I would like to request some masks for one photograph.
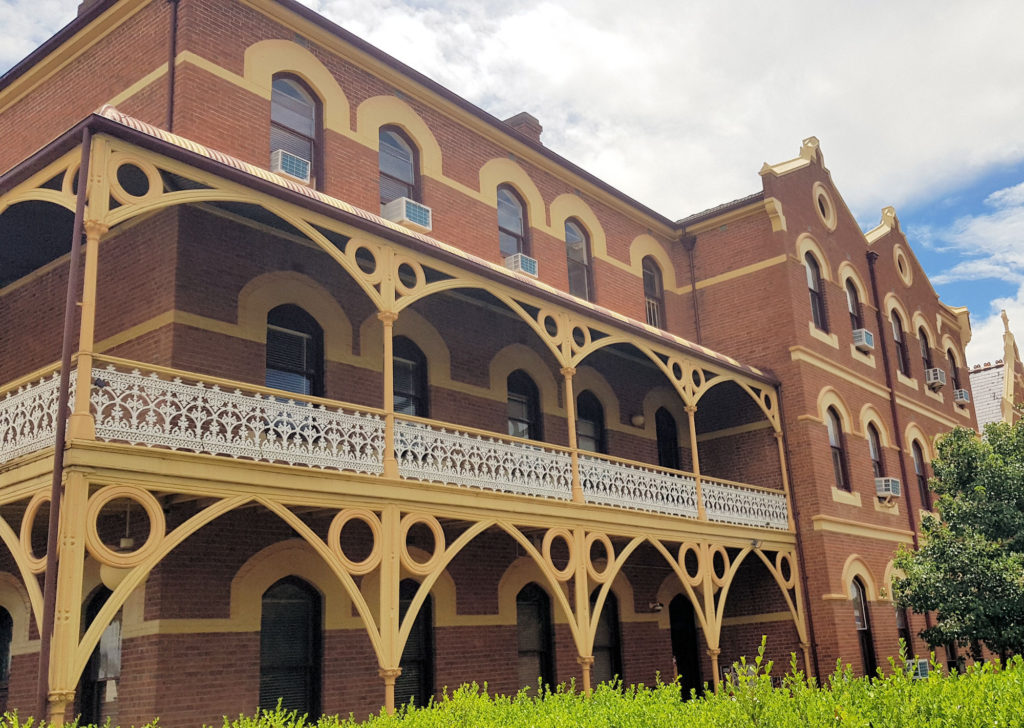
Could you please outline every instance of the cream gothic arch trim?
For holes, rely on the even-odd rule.
[[[408,308],[403,310],[394,323],[393,337],[403,336],[414,342],[422,351],[427,361],[428,383],[432,386],[442,386],[451,385],[451,359],[450,352],[442,336],[437,330],[424,316]],[[359,330],[360,357],[368,363],[369,369],[379,367],[383,353],[383,325],[375,313],[367,317],[362,323]]]
[[[549,366],[537,351],[521,343],[513,343],[496,352],[491,360],[489,369],[490,391],[500,394],[507,400],[507,378],[514,371],[521,369],[529,375],[538,389],[543,413],[564,416],[565,408],[559,402],[560,389]]]
[[[835,280],[829,260],[818,242],[809,233],[804,233],[797,238],[796,245],[797,257],[801,266],[805,266],[805,255],[809,252],[815,257],[819,265],[823,280],[831,282]]]
[[[914,312],[912,319],[913,323],[913,334],[917,339],[919,330],[923,328],[928,338],[929,347],[934,350],[938,348],[938,340],[927,320],[920,310]]]
[[[852,582],[855,577],[860,577],[865,589],[866,597],[869,602],[878,601],[878,592],[875,581],[872,576],[869,568],[863,558],[857,554],[851,554],[846,560],[842,571],[841,582],[842,589],[840,593],[845,599],[849,599],[849,593]]]
[[[689,439],[687,438],[689,430],[689,423],[684,403],[677,392],[669,385],[659,385],[649,390],[644,398],[641,409],[645,421],[643,428],[644,433],[652,438],[656,437],[656,429],[655,416],[657,411],[662,408],[666,409],[675,420],[676,424],[678,440],[677,445],[684,445],[689,449]]]
[[[845,401],[839,393],[832,386],[827,386],[820,391],[817,404],[819,417],[825,423],[827,409],[832,406],[839,415],[845,432],[853,434],[858,434],[854,426],[854,422],[849,409]]]
[[[10,647],[10,651],[12,655],[38,652],[38,640],[31,640],[29,636],[32,617],[31,605],[28,596],[19,580],[14,575],[7,573],[0,573],[0,606],[7,610],[11,618],[12,624],[12,637]]]
[[[517,624],[517,611],[516,598],[518,594],[527,584],[534,583],[546,593],[551,601],[550,610],[553,623],[564,624],[569,623],[562,609],[557,609],[556,596],[552,593],[551,585],[535,561],[530,556],[521,556],[511,563],[502,576],[498,585],[498,624],[511,625]],[[562,586],[563,595],[569,596],[565,585]]]
[[[926,464],[930,464],[933,459],[933,446],[932,439],[928,437],[917,423],[913,421],[907,424],[905,431],[905,440],[908,454],[912,453],[911,446],[911,442],[918,441],[922,449]]]
[[[548,228],[547,212],[541,193],[526,171],[518,163],[506,158],[494,158],[487,161],[480,169],[479,174],[481,195],[483,200],[493,207],[497,208],[497,187],[504,185],[512,186],[523,200],[526,207],[527,224],[531,228]],[[497,241],[497,221],[495,217],[495,244]]]
[[[916,337],[916,331],[910,328],[913,324],[913,318],[908,314],[907,310],[901,301],[894,293],[891,292],[886,294],[883,303],[884,310],[886,318],[891,320],[891,313],[894,309],[898,312],[903,323],[905,336],[912,334]]]
[[[607,258],[607,245],[605,232],[592,208],[579,195],[564,193],[554,199],[550,204],[551,235],[564,242],[564,225],[569,218],[576,218],[585,228],[590,240],[590,252],[591,258]]]
[[[356,139],[371,149],[379,151],[379,131],[382,126],[392,125],[401,128],[410,138],[417,148],[420,174],[436,179],[443,178],[443,169],[441,148],[429,127],[419,115],[403,100],[395,96],[376,96],[363,101],[358,107],[356,113]]]
[[[883,447],[894,447],[890,433],[877,409],[872,404],[865,404],[860,411],[859,419],[861,430],[866,440],[868,430],[867,428],[869,423],[874,425],[879,434],[879,438]]]
[[[666,292],[678,292],[675,271],[672,261],[664,247],[651,235],[645,233],[638,236],[631,242],[629,250],[630,262],[630,267],[636,276],[642,280],[643,275],[642,262],[645,257],[653,257],[657,262],[661,271],[663,282],[663,287]],[[643,298],[643,288],[637,290],[637,297]]]
[[[604,425],[607,430],[623,430],[618,397],[615,391],[603,376],[594,369],[588,366],[579,367],[573,379],[573,395],[578,398],[583,391],[588,390],[592,392],[600,402],[604,411]]]
[[[838,270],[838,277],[839,283],[843,288],[845,293],[846,279],[852,280],[858,296],[861,306],[870,305],[870,302],[866,288],[859,274],[852,264],[848,261],[844,261],[840,263]]]

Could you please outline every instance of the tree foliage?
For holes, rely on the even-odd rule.
[[[936,504],[940,519],[929,516],[924,518],[922,545],[917,552],[901,548],[895,564],[906,576],[894,581],[894,597],[901,606],[908,606],[917,612],[936,612],[938,622],[921,634],[932,647],[956,641],[961,646],[983,644],[996,653],[1024,653],[1024,419],[1012,426],[1002,423],[987,425],[983,439],[967,428],[958,428],[939,439],[931,486],[940,496]]]

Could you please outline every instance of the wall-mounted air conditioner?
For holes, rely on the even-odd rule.
[[[391,221],[421,232],[430,232],[432,228],[432,210],[428,206],[406,197],[400,197],[382,206],[381,211],[381,216]]]
[[[538,265],[537,260],[522,253],[518,253],[504,258],[505,266],[511,270],[525,274],[536,278],[538,275]]]
[[[957,404],[969,404],[971,400],[970,397],[969,391],[965,389],[955,389],[954,392],[953,401]]]
[[[927,679],[930,673],[930,666],[927,659],[913,659],[905,661],[905,668],[907,673],[911,678],[916,680],[923,679]]]
[[[856,349],[865,353],[871,352],[874,348],[874,338],[872,333],[866,329],[861,328],[853,330],[853,343]]]
[[[933,390],[940,390],[946,383],[946,374],[942,369],[936,368],[930,368],[925,371],[925,382],[928,387]]]
[[[901,483],[899,479],[891,477],[875,477],[876,493],[878,497],[882,498],[901,497]]]
[[[308,184],[310,181],[310,162],[296,155],[281,149],[276,149],[271,154],[271,171],[278,174],[283,174],[291,177]]]

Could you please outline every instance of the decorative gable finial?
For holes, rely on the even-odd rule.
[[[813,135],[803,140],[800,152],[800,157],[812,161],[821,161],[820,144],[819,139]]]

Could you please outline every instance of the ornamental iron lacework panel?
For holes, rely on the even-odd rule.
[[[695,479],[689,475],[613,462],[581,455],[579,459],[580,479],[587,502],[694,518],[698,516]]]
[[[8,392],[0,401],[0,464],[25,454],[52,446],[55,441],[60,375],[59,371],[32,383],[26,384],[14,392]],[[72,376],[69,407],[73,409],[75,382]]]
[[[702,477],[702,488],[707,516],[709,520],[735,524],[787,530],[788,526],[786,497],[782,492],[747,489],[731,484],[707,480]]]

